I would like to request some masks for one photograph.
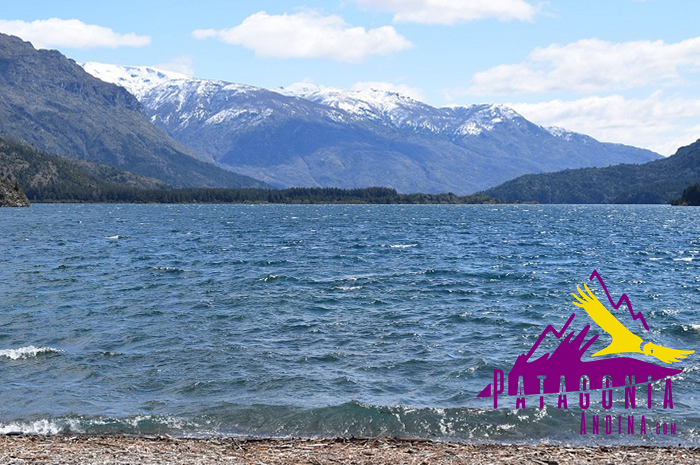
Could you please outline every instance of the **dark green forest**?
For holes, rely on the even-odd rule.
[[[673,200],[678,198],[687,186],[700,182],[700,140],[688,146],[679,148],[676,154],[670,157],[642,164],[624,164],[601,168],[572,169],[551,173],[525,175],[485,191],[486,195],[509,201],[536,201],[540,203],[579,204],[670,204]]]
[[[350,189],[328,188],[294,188],[279,190],[247,188],[235,189],[213,188],[141,189],[118,186],[103,186],[95,188],[63,190],[59,187],[27,189],[27,197],[33,202],[159,203],[257,203],[302,204],[330,203],[347,204],[467,204],[497,203],[485,195],[459,196],[452,194],[399,194],[396,190],[388,188],[366,188]]]
[[[695,206],[700,206],[700,184],[695,184],[684,189],[682,196],[678,199],[674,200],[672,204],[674,205]]]

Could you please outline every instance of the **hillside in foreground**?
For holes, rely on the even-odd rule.
[[[486,195],[507,201],[536,201],[540,203],[579,204],[627,203],[667,204],[680,197],[685,188],[700,181],[700,139],[694,143],[678,149],[676,153],[670,157],[638,165],[632,164],[623,164],[602,168],[571,169],[552,173],[525,175],[484,191]]]
[[[264,183],[223,169],[197,157],[194,152],[177,142],[155,127],[146,117],[139,101],[123,88],[100,80],[87,73],[76,63],[55,50],[37,50],[31,44],[16,37],[0,34],[0,134],[24,140],[48,154],[89,161],[133,172],[142,176],[156,178],[173,186],[206,187],[265,187]]]

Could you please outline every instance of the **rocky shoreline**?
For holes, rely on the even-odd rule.
[[[0,207],[26,207],[30,206],[30,202],[21,188],[17,183],[13,183],[3,178],[0,178]]]
[[[166,437],[98,436],[54,436],[9,435],[0,437],[0,464],[219,464],[223,463],[242,464],[476,464],[508,463],[557,464],[598,463],[659,464],[700,464],[700,448],[634,446],[586,447],[543,445],[518,445],[451,443],[422,440],[379,438],[369,439],[240,439],[229,438],[183,439]]]

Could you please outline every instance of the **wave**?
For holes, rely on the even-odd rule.
[[[362,286],[334,286],[332,289],[334,290],[347,291],[357,290],[362,289]]]
[[[123,418],[71,416],[30,420],[18,420],[0,424],[0,435],[15,434],[41,435],[46,436],[68,434],[122,434],[147,435],[172,434],[183,436],[214,435],[214,432],[209,432],[200,425],[191,423],[177,417],[165,416],[139,415],[133,417]]]
[[[307,408],[284,405],[238,405],[224,402],[214,405],[192,417],[141,414],[123,418],[75,415],[0,422],[0,434],[33,434],[44,435],[77,434],[99,435],[124,434],[143,436],[168,435],[177,437],[394,437],[457,441],[535,444],[539,443],[586,444],[591,438],[579,434],[580,414],[576,409],[562,410],[552,407],[520,410],[480,408],[439,408],[371,405],[355,401],[315,408]],[[668,436],[651,434],[640,436],[625,435],[595,436],[595,440],[603,440],[607,443],[619,443],[661,445],[676,444],[680,441],[687,445],[700,444],[696,418],[672,417],[665,413],[655,411],[647,421],[672,421],[678,424],[678,435]],[[604,415],[608,413],[593,405],[586,414]]]
[[[56,435],[70,432],[77,433],[85,433],[80,424],[80,420],[76,418],[56,419],[42,419],[31,421],[17,421],[6,423],[0,423],[0,435],[15,434],[44,435]]]
[[[151,270],[156,271],[160,271],[168,273],[184,273],[185,271],[186,270],[177,267],[165,266],[153,266],[148,268]]]
[[[5,357],[9,358],[13,360],[31,358],[39,356],[39,355],[55,353],[63,353],[64,351],[60,349],[56,349],[51,347],[38,347],[31,345],[29,346],[23,347],[16,349],[8,349],[0,350],[0,357]]]
[[[478,418],[482,412],[471,409],[455,409],[415,408],[400,406],[378,406],[351,401],[343,404],[309,409],[298,407],[278,405],[254,405],[220,404],[210,411],[191,419],[167,415],[138,415],[122,418],[76,415],[25,420],[17,420],[0,424],[0,434],[25,434],[48,435],[71,434],[101,434],[170,435],[178,437],[227,436],[279,437],[291,435],[309,437],[369,437],[386,436],[475,439],[488,437],[484,432],[492,429],[492,426],[481,427]],[[511,430],[510,418],[505,422],[501,419],[487,421],[500,426],[499,430]],[[507,413],[486,411],[488,417],[504,417]]]

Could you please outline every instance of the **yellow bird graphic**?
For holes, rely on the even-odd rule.
[[[592,357],[609,354],[636,352],[653,356],[665,363],[679,362],[695,351],[680,350],[664,347],[648,342],[642,347],[643,339],[630,331],[612,315],[608,309],[604,306],[585,284],[586,293],[577,287],[580,295],[572,294],[578,302],[571,302],[577,306],[583,308],[599,327],[612,336],[612,342],[605,348],[593,354]]]

